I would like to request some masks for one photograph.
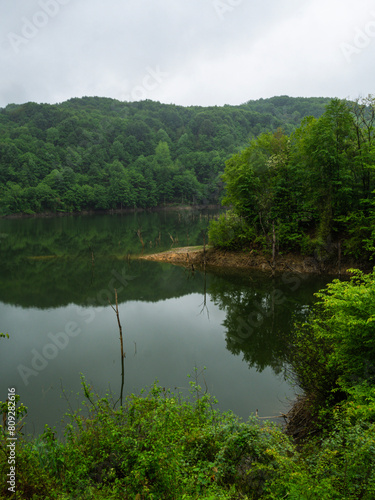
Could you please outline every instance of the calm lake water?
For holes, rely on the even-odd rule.
[[[202,373],[197,381],[219,400],[219,409],[233,411],[244,419],[257,410],[260,416],[273,416],[288,409],[295,391],[284,378],[291,327],[294,321],[305,318],[314,293],[330,279],[288,274],[271,278],[269,273],[225,271],[201,273],[170,265],[129,258],[140,253],[164,250],[174,245],[201,244],[213,212],[162,212],[149,214],[104,215],[6,220],[0,220],[0,331],[9,333],[10,339],[0,339],[0,400],[6,400],[8,388],[14,387],[29,410],[26,433],[36,434],[43,430],[45,424],[59,428],[61,419],[70,406],[75,407],[84,397],[76,395],[81,390],[80,373],[102,396],[108,389],[119,398],[121,383],[120,341],[116,317],[108,301],[114,302],[114,288],[118,290],[119,309],[126,353],[124,395],[138,392],[158,380],[160,385],[188,394],[189,382],[188,374]]]

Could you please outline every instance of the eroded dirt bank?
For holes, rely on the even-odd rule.
[[[237,252],[220,250],[209,248],[204,252],[203,247],[184,247],[182,248],[177,248],[167,251],[140,257],[142,259],[169,263],[191,267],[199,268],[203,267],[205,262],[207,267],[213,267],[240,269],[256,269],[266,271],[283,272],[288,271],[300,273],[322,274],[347,275],[350,268],[358,268],[366,270],[363,265],[359,265],[352,262],[344,262],[338,263],[335,259],[320,261],[312,257],[290,254],[280,255],[276,257],[274,264],[271,257],[252,251],[244,252]]]

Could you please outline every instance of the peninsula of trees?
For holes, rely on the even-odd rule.
[[[332,99],[321,118],[308,117],[303,120],[301,126],[288,135],[280,129],[275,132],[262,133],[246,147],[227,161],[223,178],[227,192],[222,202],[233,208],[211,225],[210,236],[211,242],[216,246],[228,249],[250,249],[266,251],[275,259],[278,252],[289,252],[313,255],[321,261],[329,259],[334,255],[338,262],[342,256],[349,256],[353,261],[371,262],[375,252],[375,144],[374,133],[375,111],[375,98],[371,96],[354,102]]]

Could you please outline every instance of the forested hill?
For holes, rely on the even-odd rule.
[[[77,98],[55,105],[28,103],[21,105],[10,104],[0,110],[0,215],[52,211],[100,210],[132,207],[151,207],[172,202],[193,203],[218,203],[222,185],[221,177],[227,159],[247,146],[250,140],[265,132],[274,132],[280,127],[287,135],[298,127],[305,116],[321,117],[330,98],[294,98],[280,96],[252,101],[236,106],[208,107],[167,105],[151,101],[129,103],[107,98],[91,97]]]

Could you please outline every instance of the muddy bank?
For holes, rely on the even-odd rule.
[[[205,264],[207,268],[257,269],[262,271],[281,272],[287,271],[300,273],[319,274],[348,275],[348,269],[353,268],[359,268],[366,271],[371,269],[365,269],[366,266],[360,265],[353,262],[343,262],[339,263],[334,261],[319,261],[313,257],[290,254],[281,255],[277,256],[273,264],[271,257],[254,251],[233,252],[209,248],[204,251],[202,247],[184,247],[172,249],[164,252],[139,257],[142,259],[161,262],[165,262],[188,267],[203,268]]]

